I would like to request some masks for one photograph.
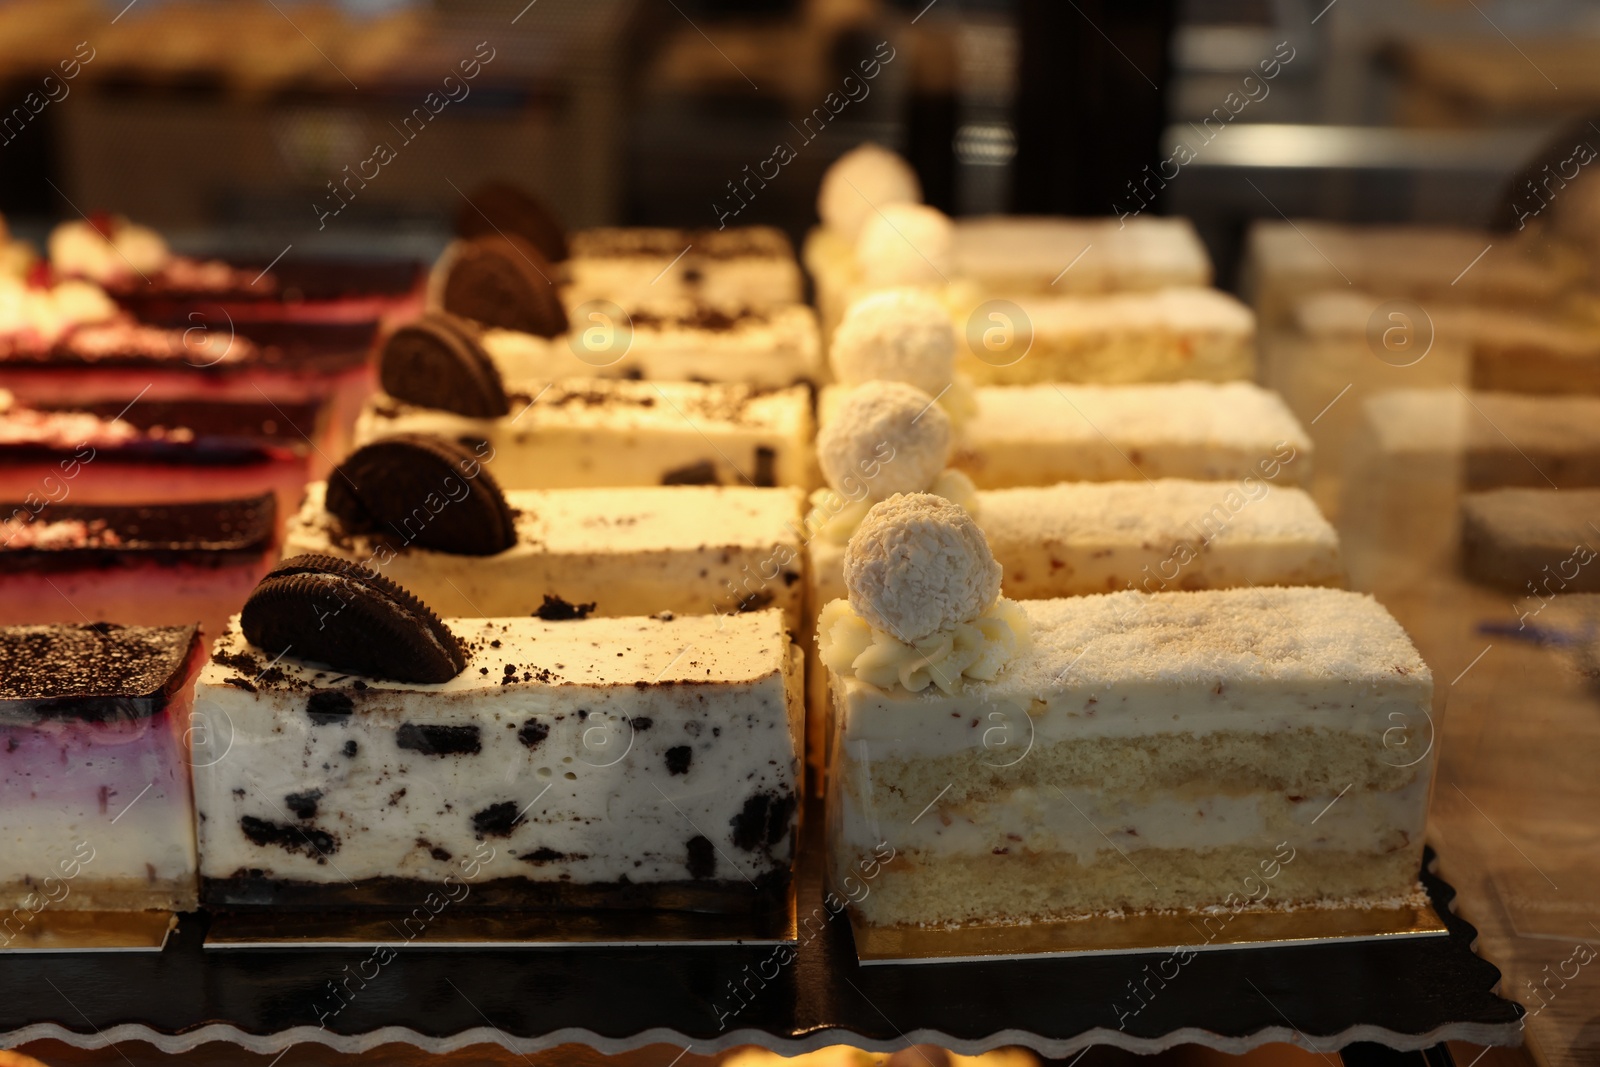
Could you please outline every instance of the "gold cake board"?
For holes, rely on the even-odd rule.
[[[742,915],[681,912],[605,911],[546,911],[478,913],[442,910],[416,931],[406,927],[407,913],[359,912],[234,912],[213,914],[205,939],[206,950],[240,950],[270,948],[388,947],[471,948],[513,947],[522,948],[588,946],[602,948],[672,947],[794,944],[799,940],[795,888],[792,882],[782,911]]]
[[[164,911],[130,912],[103,912],[56,910],[36,913],[18,931],[4,931],[8,939],[0,940],[0,952],[62,952],[161,951],[170,933],[177,925],[177,915]]]
[[[1447,936],[1447,928],[1420,889],[1413,897],[1393,907],[1308,908],[1295,910],[1188,911],[1093,917],[1067,921],[943,928],[912,926],[878,926],[865,923],[853,908],[849,913],[858,961],[861,965],[959,962],[1167,952],[1180,953],[1227,949],[1266,948],[1320,943]]]

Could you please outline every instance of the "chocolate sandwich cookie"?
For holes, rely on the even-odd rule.
[[[519,237],[493,234],[458,243],[444,283],[443,305],[446,310],[489,326],[549,337],[559,336],[568,329],[567,317],[555,284],[555,269],[532,244]]]
[[[569,255],[565,232],[555,215],[541,199],[508,182],[492,181],[478,187],[456,214],[455,229],[458,237],[469,238],[498,233],[522,237],[552,263],[564,261]]]
[[[468,322],[443,312],[431,312],[393,332],[386,340],[379,356],[379,377],[384,392],[398,399],[475,418],[493,418],[507,415],[510,409],[498,369],[479,343],[476,328]]]
[[[352,533],[368,533],[451,554],[488,556],[507,550],[516,543],[513,515],[498,484],[471,451],[456,442],[421,434],[405,434],[376,440],[351,454],[329,474],[325,506]]]
[[[468,656],[459,639],[445,627],[439,617],[405,589],[362,564],[326,556],[302,555],[285,561],[268,573],[246,602],[240,620],[242,632],[251,643],[273,657],[291,653],[296,659],[328,664],[334,669],[402,682],[436,684],[448,681],[463,670]]]

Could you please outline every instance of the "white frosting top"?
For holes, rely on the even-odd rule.
[[[872,507],[846,549],[844,572],[850,605],[872,628],[890,633],[903,642],[915,643],[983,615],[999,598],[1002,571],[978,526],[963,508],[931,493],[898,494]]]
[[[900,203],[884,206],[873,212],[862,227],[856,246],[856,255],[863,282],[869,286],[880,287],[903,285],[940,285],[947,281],[953,270],[953,227],[950,219],[937,209],[919,204]]]
[[[173,258],[165,240],[153,229],[132,223],[124,217],[115,216],[105,225],[110,237],[86,221],[80,220],[61,223],[50,234],[48,248],[52,265],[59,274],[85,277],[102,283],[136,274],[149,274],[160,270]]]
[[[868,381],[849,392],[834,418],[818,433],[817,449],[820,466],[829,484],[848,499],[884,500],[895,494],[921,492],[927,489],[947,463],[951,444],[950,420],[925,392],[899,381]]]
[[[869,141],[860,145],[838,158],[825,172],[818,191],[817,210],[825,227],[852,241],[858,237],[864,223],[876,213],[875,209],[898,203],[919,203],[922,198],[920,183],[910,165],[896,153]]]
[[[53,343],[74,326],[110,321],[118,315],[118,308],[99,286],[82,280],[68,280],[50,287],[34,287],[16,279],[0,275],[0,334],[25,334],[44,344]]]
[[[907,382],[935,397],[949,387],[955,377],[957,337],[948,311],[931,293],[911,288],[898,288],[871,294],[850,305],[832,339],[828,358],[838,380],[848,385],[876,379]]]

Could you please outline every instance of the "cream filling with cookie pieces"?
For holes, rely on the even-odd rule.
[[[324,900],[386,879],[437,887],[476,857],[473,897],[525,893],[531,901],[585,887],[610,895],[670,886],[723,889],[742,907],[757,886],[785,885],[793,859],[801,720],[798,665],[780,611],[744,615],[544,621],[525,617],[444,621],[467,649],[467,666],[446,683],[414,684],[346,673],[287,655],[276,661],[248,642],[235,624],[220,639],[196,687],[197,713],[232,739],[228,758],[195,762],[202,873],[209,899],[266,903],[289,891],[315,892]]]

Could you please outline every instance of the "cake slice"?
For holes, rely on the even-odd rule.
[[[957,325],[967,325],[967,342],[963,347],[959,368],[980,385],[1024,384],[1049,381],[1106,384],[1125,384],[1189,380],[1226,381],[1254,377],[1255,330],[1253,313],[1233,296],[1214,289],[1168,289],[1144,292],[1091,295],[1018,295],[1021,322],[1010,321],[1002,312],[989,313],[984,304],[957,307]],[[992,325],[1015,331],[997,352],[981,344]]]
[[[1311,476],[1312,446],[1304,429],[1275,394],[1248,382],[1186,383],[1118,386],[1046,385],[986,387],[975,390],[975,414],[957,428],[952,465],[970,476],[977,486],[986,489],[1048,485],[1064,481],[1117,481],[1144,478],[1177,478],[1227,482],[1255,476],[1283,485],[1304,485]],[[819,422],[825,426],[842,399],[841,390],[829,386],[819,397]]]
[[[217,907],[412,906],[435,889],[468,907],[581,907],[752,911],[781,906],[790,880],[796,835],[800,720],[799,663],[778,610],[738,615],[548,621],[529,617],[440,620],[403,589],[369,569],[323,557],[298,557],[271,572],[216,648],[197,685],[197,707],[233,724],[235,757],[195,767],[203,899]],[[444,888],[470,880],[470,895]]]
[[[418,262],[329,257],[324,259],[267,256],[258,262],[232,263],[214,259],[204,260],[174,254],[158,232],[122,217],[96,212],[86,220],[72,220],[58,225],[48,239],[51,267],[59,277],[90,279],[102,287],[143,321],[187,320],[191,313],[215,315],[222,311],[229,319],[373,324],[389,316],[408,316],[420,310],[426,275]]]
[[[149,626],[179,625],[197,619],[207,640],[218,634],[271,564],[276,528],[276,500],[270,493],[246,499],[143,505],[44,503],[35,508],[22,503],[0,503],[0,625],[115,620]]]
[[[1464,573],[1478,581],[1526,596],[1600,592],[1600,568],[1590,567],[1600,547],[1600,490],[1507,488],[1465,495],[1462,502],[1462,562]]]
[[[592,300],[608,300],[628,309],[655,300],[689,298],[719,305],[742,305],[762,310],[801,302],[803,294],[799,267],[789,238],[777,228],[762,226],[736,226],[723,229],[601,228],[578,231],[569,236],[570,256],[566,263],[569,303],[579,304]]]
[[[321,432],[322,409],[302,404],[130,400],[58,407],[26,404],[0,388],[0,499],[17,500],[30,510],[72,497],[74,503],[130,504],[227,499],[269,491],[277,494],[280,515],[293,512],[316,457],[312,442]]]
[[[731,382],[774,388],[821,381],[824,374],[816,316],[811,309],[797,303],[762,309],[739,305],[725,307],[688,299],[660,300],[629,308],[573,304],[569,295],[569,333],[552,339],[509,330],[489,330],[480,341],[507,380],[548,379],[580,374],[611,378],[639,378],[655,381]]]
[[[485,444],[484,458],[505,489],[697,484],[763,486],[809,485],[812,423],[808,390],[801,386],[771,390],[742,385],[570,378],[547,383],[511,383],[506,390],[511,413],[496,418],[476,418],[379,395],[368,402],[356,424],[356,445],[401,433],[419,433]]]
[[[800,489],[695,486],[530,490],[503,493],[466,448],[443,440],[382,439],[348,457],[326,482],[309,484],[301,510],[287,525],[283,555],[316,553],[369,563],[447,616],[639,616],[660,614],[725,614],[777,606],[795,631],[802,627],[805,593]],[[442,529],[438,517],[461,506],[470,493],[498,514],[493,521],[475,520],[465,537]],[[490,525],[504,530],[494,542],[479,543],[476,536]]]
[[[1000,569],[966,513],[937,498],[912,494],[877,504],[852,540],[846,564],[849,600],[830,603],[818,623],[822,657],[829,668],[836,730],[829,796],[829,865],[836,888],[869,863],[876,867],[871,893],[851,898],[862,919],[873,924],[947,926],[1049,921],[1154,909],[1190,910],[1203,923],[1205,909],[1367,904],[1412,897],[1419,868],[1432,770],[1431,674],[1398,624],[1371,597],[1332,589],[1260,589],[1146,594],[1134,592],[1018,603],[999,599]]]
[[[195,627],[128,627],[100,623],[0,627],[0,809],[6,816],[0,828],[0,895],[10,916],[0,935],[6,942],[24,932],[31,918],[47,908],[98,911],[193,910],[196,900],[196,855],[189,771],[192,684],[203,655]]]

